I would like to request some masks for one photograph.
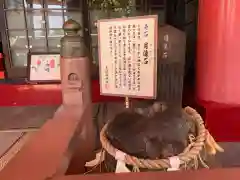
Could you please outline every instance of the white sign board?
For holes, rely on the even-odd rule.
[[[61,80],[60,75],[60,55],[58,54],[32,54],[34,55],[30,55],[29,64],[29,81],[40,81],[38,82],[45,81],[59,81]]]
[[[100,87],[102,95],[135,97],[148,98],[156,98],[157,78],[157,44],[158,16],[150,16],[145,16],[126,18],[100,20],[98,21],[99,55]]]

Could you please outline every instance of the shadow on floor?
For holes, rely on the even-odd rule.
[[[0,131],[2,130],[28,128],[37,128],[42,126],[47,120],[47,119],[52,118],[53,115],[57,108],[57,106],[35,106],[27,107],[21,106],[23,107],[1,107],[0,110]]]

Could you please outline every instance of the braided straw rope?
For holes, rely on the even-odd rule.
[[[188,146],[184,151],[184,152],[178,155],[178,157],[180,161],[181,166],[185,166],[187,164],[191,161],[197,158],[204,146],[207,136],[208,131],[205,128],[204,123],[201,117],[197,112],[197,111],[190,107],[186,107],[185,109],[184,107],[184,112],[190,116],[192,120],[194,120],[197,125],[198,133],[194,143],[192,144],[192,148],[189,149]],[[124,162],[129,165],[140,168],[155,169],[160,169],[171,168],[170,162],[169,159],[158,159],[154,160],[146,159],[140,159],[136,157],[132,156],[129,155],[122,152],[125,156]],[[100,134],[100,140],[104,149],[108,152],[111,156],[116,157],[116,152],[121,152],[121,151],[112,146],[110,142],[108,140],[105,133],[107,128],[107,123],[103,128]]]

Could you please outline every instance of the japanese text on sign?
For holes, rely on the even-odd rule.
[[[152,98],[156,97],[157,50],[157,16],[141,16],[143,17],[125,18],[106,20],[100,20],[98,24],[99,46],[100,73],[101,93],[105,95],[131,96],[138,97]]]

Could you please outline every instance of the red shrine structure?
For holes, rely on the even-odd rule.
[[[212,0],[211,3],[205,0],[193,1],[187,4],[179,5],[179,9],[183,6],[186,12],[183,16],[180,10],[172,14],[171,8],[172,4],[166,4],[162,1],[146,1],[135,0],[134,14],[158,14],[160,23],[166,22],[184,30],[187,34],[187,49],[186,76],[184,84],[184,104],[195,104],[196,107],[203,106],[205,120],[213,135],[220,141],[235,141],[240,139],[238,124],[238,106],[240,102],[239,87],[237,82],[238,72],[237,60],[238,56],[238,20],[237,15],[240,4],[236,1],[222,1]],[[26,81],[27,75],[27,61],[28,53],[33,52],[59,52],[59,41],[63,34],[61,27],[64,21],[69,18],[73,18],[79,22],[85,29],[84,34],[85,43],[92,53],[92,57],[95,64],[97,64],[97,47],[96,28],[95,24],[96,20],[105,16],[100,10],[92,8],[85,8],[90,6],[87,1],[56,1],[52,0],[46,1],[7,1],[1,0],[0,16],[1,20],[2,48],[0,68],[0,78],[1,106],[20,106],[43,105],[56,105],[61,104],[61,93],[59,84],[30,84]],[[99,84],[97,79],[92,80],[93,102],[121,100],[119,98],[105,97],[99,95]],[[194,29],[194,22],[198,21],[198,25]],[[120,15],[113,14],[114,18]],[[196,74],[196,78],[192,79],[193,75]],[[184,22],[188,24],[183,26]]]
[[[239,106],[240,102],[240,86],[237,82],[239,73],[238,66],[238,53],[240,21],[238,17],[240,10],[240,1],[236,0],[207,0],[189,1],[182,3],[166,3],[169,1],[155,1],[135,0],[133,15],[156,14],[164,19],[159,18],[159,24],[166,22],[186,32],[187,36],[187,59],[185,67],[186,71],[185,76],[183,98],[183,105],[188,105],[194,107],[201,113],[210,132],[219,141],[240,141],[240,128],[239,124],[240,116]],[[34,0],[30,1],[9,1],[0,0],[1,39],[2,47],[0,73],[0,93],[1,97],[0,106],[60,105],[63,99],[60,84],[50,84],[46,83],[36,84],[27,81],[27,75],[28,53],[40,52],[60,53],[59,41],[63,36],[62,25],[66,20],[73,19],[83,26],[84,43],[90,50],[93,63],[97,68],[97,28],[95,24],[96,20],[106,18],[99,9],[92,9],[87,0],[75,1]],[[188,179],[194,177],[198,179],[209,178],[213,179],[227,177],[233,180],[239,177],[239,169],[202,171],[193,172],[189,177],[189,172],[177,173],[151,173],[123,175],[114,175],[116,174],[93,176],[63,176],[68,173],[74,175],[74,170],[78,169],[85,163],[82,157],[83,144],[74,146],[78,150],[73,152],[71,148],[67,149],[68,145],[76,140],[74,132],[82,129],[81,123],[77,117],[82,111],[74,115],[75,109],[69,110],[73,114],[62,111],[56,112],[56,116],[61,123],[55,119],[48,121],[20,152],[0,175],[0,179],[6,179],[11,176],[18,179],[14,174],[34,180],[57,179],[87,179],[102,178],[107,179],[134,178],[147,179],[151,178]],[[92,84],[92,102],[122,101],[122,98],[100,96],[99,79],[93,75]],[[197,35],[193,33],[194,21],[197,25],[195,31]],[[117,17],[122,15],[112,13],[111,17]],[[31,154],[34,150],[39,156]],[[33,165],[32,161],[39,163]]]

